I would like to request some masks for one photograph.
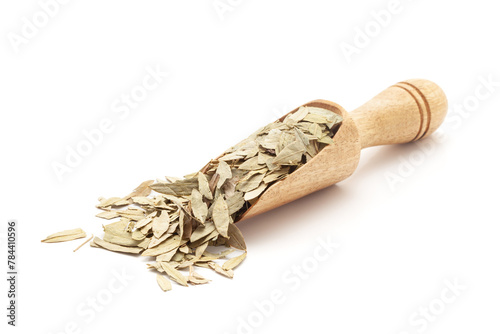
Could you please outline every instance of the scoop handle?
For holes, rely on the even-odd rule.
[[[358,129],[361,147],[363,148],[381,145],[406,143],[418,140],[427,136],[434,132],[444,120],[448,107],[446,96],[441,88],[432,81],[421,79],[411,79],[396,84],[388,88],[363,105],[353,111],[350,115]]]

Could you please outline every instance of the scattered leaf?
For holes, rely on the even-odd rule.
[[[171,282],[167,278],[160,274],[157,274],[156,279],[158,284],[163,291],[170,291],[172,288]]]
[[[188,286],[186,277],[182,275],[179,271],[173,268],[169,263],[165,262],[160,262],[161,267],[170,278],[179,284],[184,286]]]
[[[52,243],[70,241],[77,239],[86,237],[86,233],[81,229],[77,228],[78,229],[66,230],[52,234],[46,237],[45,239],[41,240],[41,242],[48,243]]]
[[[222,269],[227,270],[231,270],[237,267],[246,257],[247,253],[245,252],[240,255],[232,258],[228,260],[222,265]]]

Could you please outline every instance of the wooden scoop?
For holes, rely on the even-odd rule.
[[[359,162],[361,149],[381,145],[407,143],[421,139],[433,133],[443,121],[447,112],[447,99],[441,88],[431,81],[419,79],[414,79],[398,83],[388,88],[363,105],[349,114],[338,104],[324,100],[316,100],[303,105],[328,109],[342,116],[344,120],[334,138],[334,143],[327,146],[316,156],[285,179],[274,184],[261,195],[258,201],[245,212],[239,221],[247,219],[285,204],[346,179],[354,172]],[[280,120],[285,119],[285,114]],[[298,108],[290,112],[295,112]]]

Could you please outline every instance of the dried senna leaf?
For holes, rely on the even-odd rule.
[[[86,233],[81,229],[77,228],[78,229],[66,230],[52,234],[46,237],[45,239],[41,240],[41,242],[48,243],[52,243],[70,241],[86,237]]]

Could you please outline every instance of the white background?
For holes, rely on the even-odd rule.
[[[129,333],[147,332],[251,333],[306,332],[331,333],[493,333],[499,331],[500,294],[498,192],[498,125],[500,121],[500,57],[498,8],[490,1],[402,1],[381,27],[372,14],[392,8],[389,1],[303,1],[223,0],[231,9],[221,14],[211,1],[68,1],[48,21],[16,46],[26,24],[42,10],[37,0],[3,1],[0,7],[0,89],[0,105],[2,264],[6,259],[5,228],[8,219],[19,220],[18,328],[6,326],[6,281],[1,279],[2,328],[8,327],[9,333]],[[427,78],[444,88],[450,103],[449,116],[438,134],[425,141],[425,147],[418,143],[364,150],[358,170],[346,181],[241,224],[250,251],[247,260],[236,271],[233,281],[205,271],[212,284],[186,288],[175,285],[173,290],[164,294],[155,283],[155,273],[146,270],[144,259],[86,247],[75,253],[71,252],[81,241],[58,244],[40,244],[40,240],[50,233],[77,227],[100,236],[102,221],[95,217],[98,196],[123,196],[144,180],[168,175],[180,176],[196,170],[254,130],[294,108],[316,98],[330,99],[350,111],[393,83],[410,78]],[[68,151],[87,139],[82,132],[96,129],[103,119],[110,119],[114,128],[60,181],[53,169],[54,162],[64,164]],[[113,112],[122,95],[139,88],[149,68],[169,72],[168,77],[129,113]],[[88,300],[104,296],[115,274],[124,271],[130,277],[99,311],[89,312]],[[310,265],[318,240],[338,242],[339,247],[315,268]],[[290,268],[306,263],[310,272],[298,287],[282,277],[291,278]],[[274,290],[282,291],[284,301],[263,314],[255,305],[269,299]],[[360,41],[359,30],[371,29],[368,41]],[[446,289],[448,283],[461,285],[456,296]],[[349,57],[341,49],[348,44],[358,49]],[[387,179],[399,174],[401,178],[391,184]],[[491,80],[497,84],[486,88],[484,80]]]

